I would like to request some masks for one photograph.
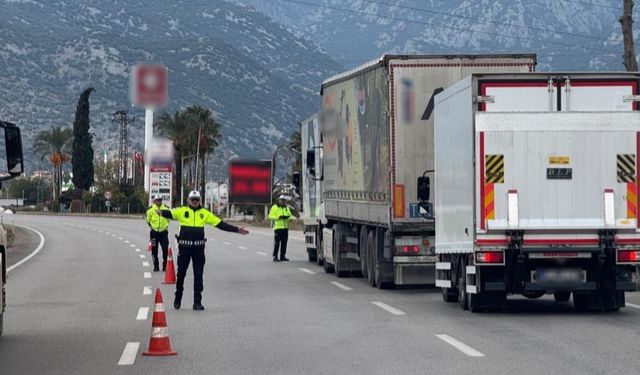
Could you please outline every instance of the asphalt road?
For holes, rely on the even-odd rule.
[[[4,336],[0,338],[0,374],[382,374],[584,374],[640,374],[640,295],[628,296],[628,302],[635,304],[616,313],[575,313],[571,303],[556,303],[549,299],[513,301],[508,312],[474,314],[463,311],[455,304],[444,304],[438,289],[375,290],[359,278],[340,279],[307,262],[301,233],[291,233],[289,252],[291,263],[272,263],[270,255],[272,239],[269,230],[254,228],[248,237],[209,229],[203,312],[191,311],[192,273],[188,273],[182,310],[172,309],[173,286],[161,284],[163,273],[152,273],[151,279],[143,276],[152,269],[142,264],[151,260],[145,249],[148,238],[143,220],[15,215],[15,222],[37,229],[47,238],[41,252],[10,274]],[[153,295],[144,295],[145,286],[148,291],[160,287],[164,295],[171,342],[177,357],[143,357],[150,337]],[[119,364],[128,343],[140,343],[129,364]],[[139,308],[151,308],[147,315]]]

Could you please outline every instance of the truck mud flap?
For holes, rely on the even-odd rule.
[[[387,283],[394,284],[395,286],[394,277],[394,266],[392,261],[388,260],[380,260],[378,261],[380,272],[382,282]]]
[[[435,265],[435,286],[443,288],[452,288],[451,277],[451,262],[437,262]]]

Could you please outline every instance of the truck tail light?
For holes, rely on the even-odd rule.
[[[476,253],[476,264],[504,264],[504,253],[501,251],[480,251]]]
[[[421,253],[421,249],[419,245],[403,245],[401,246],[395,246],[395,255],[403,256],[404,255],[417,255]]]
[[[640,263],[640,250],[635,249],[633,250],[618,250],[617,253],[617,262],[620,263]]]

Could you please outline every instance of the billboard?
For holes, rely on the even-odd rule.
[[[271,204],[272,190],[272,160],[231,160],[229,163],[229,203],[262,204]]]
[[[168,99],[168,70],[166,66],[157,64],[138,64],[133,68],[131,78],[131,98],[132,102],[135,106],[147,108],[156,108],[166,106]]]

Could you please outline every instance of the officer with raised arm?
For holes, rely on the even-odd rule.
[[[180,309],[183,293],[185,277],[190,261],[193,261],[194,277],[194,291],[193,310],[204,310],[202,303],[203,279],[203,269],[205,262],[205,255],[204,251],[206,239],[204,233],[204,226],[209,225],[225,231],[238,233],[245,235],[249,233],[245,228],[232,225],[223,221],[201,205],[201,197],[199,191],[191,191],[188,196],[188,204],[171,210],[157,210],[163,217],[179,221],[180,227],[178,238],[179,255],[177,260],[178,266],[177,280],[174,304],[174,309]]]

